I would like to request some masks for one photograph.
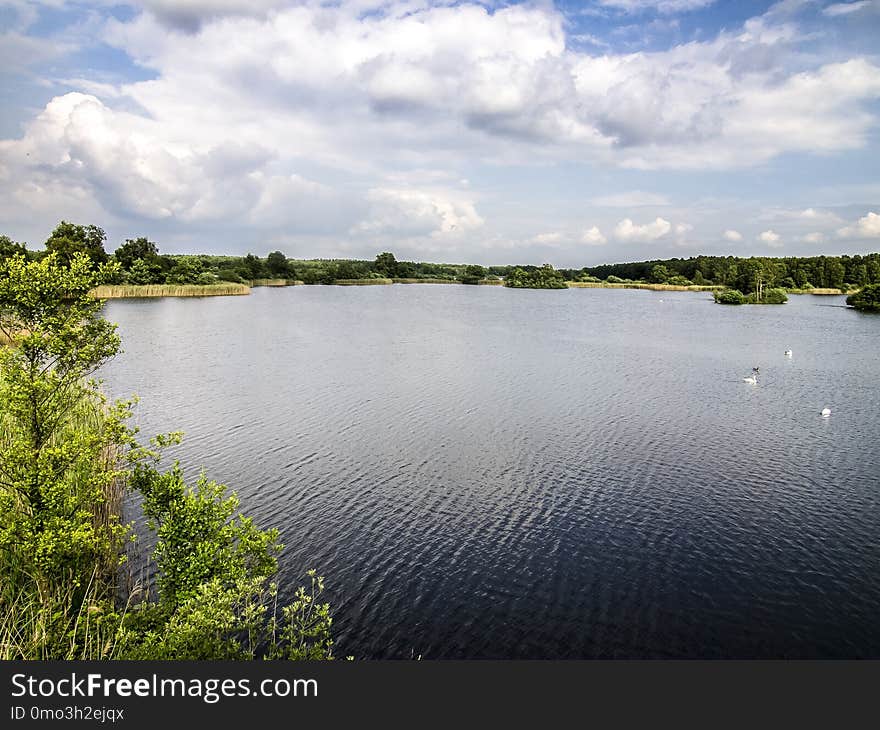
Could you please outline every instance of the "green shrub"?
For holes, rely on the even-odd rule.
[[[720,304],[735,305],[740,305],[745,303],[746,299],[742,293],[738,290],[732,289],[727,289],[725,290],[713,292],[715,302]]]
[[[666,282],[668,284],[678,286],[691,286],[692,282],[684,276],[676,275],[669,278]]]

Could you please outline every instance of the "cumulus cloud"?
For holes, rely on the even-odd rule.
[[[769,246],[775,248],[783,246],[780,235],[771,229],[767,229],[759,234],[758,239]]]
[[[352,229],[353,233],[369,235],[391,233],[406,236],[453,236],[480,228],[484,222],[477,212],[472,201],[455,197],[450,192],[427,191],[408,189],[377,188],[369,191],[367,197],[371,207],[368,216]]]
[[[725,230],[723,236],[725,240],[733,242],[737,242],[741,241],[743,237],[741,233],[733,229],[729,229]]]
[[[880,238],[880,215],[874,212],[868,212],[867,215],[861,218],[853,225],[844,227],[838,230],[837,234],[840,238],[855,239],[867,239]]]
[[[607,241],[606,237],[601,232],[597,226],[592,226],[591,228],[584,230],[581,236],[581,242],[590,246],[595,246],[604,245]]]
[[[826,238],[822,232],[811,232],[802,236],[801,241],[814,244],[823,242]]]
[[[377,232],[434,237],[481,230],[481,240],[496,240],[498,229],[487,235],[475,201],[488,218],[490,210],[478,192],[463,195],[455,180],[393,180],[401,170],[458,170],[478,182],[481,164],[543,165],[559,161],[613,168],[681,170],[731,169],[762,163],[786,153],[822,154],[865,147],[877,125],[880,70],[874,57],[836,52],[833,63],[819,54],[791,53],[808,40],[798,27],[771,13],[715,35],[658,51],[586,53],[566,41],[566,16],[550,3],[497,4],[376,0],[282,2],[278,0],[142,0],[143,13],[106,22],[101,41],[123,52],[153,78],[116,85],[71,69],[69,83],[87,94],[60,94],[25,124],[22,138],[0,141],[0,199],[19,200],[64,187],[118,219],[185,224],[238,221],[258,229],[282,227],[360,235]],[[626,217],[608,235],[620,241],[649,241],[683,234],[662,218],[638,226]],[[595,198],[590,203],[611,208],[670,205],[665,195],[634,190]],[[701,0],[614,0],[618,10],[678,12],[709,4]],[[597,228],[582,243],[597,245],[605,238]],[[562,224],[536,222],[531,231]],[[607,232],[612,221],[597,220]]]
[[[296,175],[275,175],[269,171],[275,155],[260,144],[231,141],[221,145],[178,139],[159,123],[137,114],[111,109],[93,95],[72,93],[53,99],[18,141],[0,141],[0,161],[5,169],[30,168],[27,180],[2,179],[4,188],[14,195],[23,193],[30,187],[45,188],[50,185],[67,185],[93,197],[105,212],[156,221],[171,219],[186,223],[248,218],[266,225],[288,223],[299,212],[313,211],[317,202],[329,195],[325,187]]]
[[[621,220],[615,227],[614,232],[614,236],[617,240],[625,242],[649,242],[654,241],[665,236],[672,230],[672,226],[670,222],[660,217],[658,217],[652,222],[641,225],[634,224],[632,220],[628,218]]]

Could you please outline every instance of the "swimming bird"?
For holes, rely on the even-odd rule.
[[[826,418],[831,416],[831,409],[827,407],[825,407],[821,412],[821,416]]]
[[[792,357],[792,353],[793,354],[791,349],[787,349],[784,354],[788,357]]]
[[[757,383],[757,379],[756,374],[753,374],[753,375],[743,378],[744,383],[755,384]]]

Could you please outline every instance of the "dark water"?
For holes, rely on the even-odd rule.
[[[519,291],[486,287],[397,285],[393,286],[256,289],[250,297],[112,301],[105,311],[120,327],[125,350],[106,370],[107,388],[115,395],[140,394],[139,424],[146,433],[183,429],[188,438],[176,452],[192,475],[203,466],[211,477],[232,486],[261,525],[278,527],[287,546],[282,563],[283,582],[293,584],[311,566],[327,577],[339,654],[373,658],[751,657],[880,657],[880,318],[844,309],[841,297],[801,296],[780,307],[720,307],[705,294],[619,290]],[[756,364],[762,369],[757,386],[742,382]]]

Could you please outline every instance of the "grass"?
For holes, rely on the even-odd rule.
[[[91,297],[101,299],[126,298],[161,297],[192,297],[215,296],[245,295],[250,293],[250,288],[243,284],[227,282],[221,282],[216,284],[198,285],[153,284],[149,285],[105,285],[97,287],[90,292]]]
[[[619,283],[597,282],[567,282],[568,287],[573,288],[619,288],[642,289],[660,291],[710,291],[723,289],[725,287],[714,285],[679,285],[648,283]]]
[[[119,557],[124,547],[121,540],[97,557],[90,575],[69,574],[67,578],[51,581],[33,576],[10,550],[0,561],[0,653],[0,660],[85,659],[112,659],[121,618],[113,609],[118,577]],[[104,407],[100,400],[84,397],[69,412],[49,445],[62,446],[66,431],[87,429],[94,432],[105,427]],[[108,530],[121,522],[124,483],[112,478],[104,482],[98,504],[88,504],[85,498],[81,506],[91,512],[94,525]],[[93,471],[103,474],[112,473],[117,457],[115,451],[105,449],[95,461],[74,466],[68,477],[70,488],[78,492],[94,477]],[[6,416],[0,411],[0,448],[6,448],[4,436],[11,434],[11,423],[4,423]]]

